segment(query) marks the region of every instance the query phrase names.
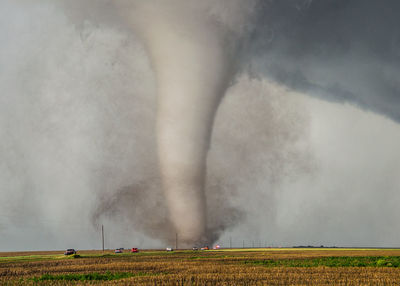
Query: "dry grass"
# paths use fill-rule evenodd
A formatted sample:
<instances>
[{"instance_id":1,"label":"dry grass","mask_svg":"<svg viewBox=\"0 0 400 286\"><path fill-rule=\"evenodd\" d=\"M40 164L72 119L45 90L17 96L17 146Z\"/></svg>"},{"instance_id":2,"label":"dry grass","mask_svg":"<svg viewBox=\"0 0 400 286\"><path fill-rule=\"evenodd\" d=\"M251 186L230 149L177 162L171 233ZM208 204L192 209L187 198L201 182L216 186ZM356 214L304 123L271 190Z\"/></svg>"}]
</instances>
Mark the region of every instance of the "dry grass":
<instances>
[{"instance_id":1,"label":"dry grass","mask_svg":"<svg viewBox=\"0 0 400 286\"><path fill-rule=\"evenodd\" d=\"M400 268L388 267L268 267L244 262L253 261L261 261L267 259L308 259L321 257L344 256L400 256L400 250L368 250L336 249L330 250L310 249L287 249L275 250L268 249L256 251L243 250L235 251L186 251L170 253L149 251L138 254L129 254L115 255L110 253L104 256L98 251L83 251L79 252L82 258L66 258L58 252L12 253L0 253L0 285L85 285L89 284L106 285L232 285L378 285L400 285ZM76 281L56 280L36 282L31 279L48 273L52 277L59 277L56 275L71 274L108 273L130 273L137 276L109 281Z\"/></svg>"}]
</instances>

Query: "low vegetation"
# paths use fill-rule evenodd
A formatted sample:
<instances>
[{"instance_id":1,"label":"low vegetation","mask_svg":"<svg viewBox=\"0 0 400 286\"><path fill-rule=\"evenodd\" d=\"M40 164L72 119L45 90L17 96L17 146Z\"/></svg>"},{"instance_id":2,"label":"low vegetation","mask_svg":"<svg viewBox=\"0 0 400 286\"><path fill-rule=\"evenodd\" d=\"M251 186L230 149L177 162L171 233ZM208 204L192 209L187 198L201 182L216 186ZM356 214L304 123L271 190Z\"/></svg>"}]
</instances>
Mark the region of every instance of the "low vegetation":
<instances>
[{"instance_id":1,"label":"low vegetation","mask_svg":"<svg viewBox=\"0 0 400 286\"><path fill-rule=\"evenodd\" d=\"M385 257L379 256L353 257L340 256L342 257L332 257L314 258L292 259L273 259L250 261L245 261L246 265L247 264L261 265L271 267L317 267L321 266L332 267L400 267L400 256Z\"/></svg>"},{"instance_id":2,"label":"low vegetation","mask_svg":"<svg viewBox=\"0 0 400 286\"><path fill-rule=\"evenodd\" d=\"M400 285L400 250L318 249L261 249L257 250L235 249L237 250L201 251L177 251L170 253L162 251L143 251L133 254L129 253L115 254L110 251L106 253L91 251L79 251L77 259L72 256L65 256L59 253L40 253L0 254L0 285L145 285L253 285L257 284L282 285Z\"/></svg>"},{"instance_id":3,"label":"low vegetation","mask_svg":"<svg viewBox=\"0 0 400 286\"><path fill-rule=\"evenodd\" d=\"M39 277L34 277L30 279L35 282L44 281L57 281L61 280L66 281L107 281L120 279L132 277L137 276L145 276L149 274L141 272L135 273L126 272L116 273L107 272L105 273L101 273L93 272L95 273L81 274L63 274L59 275L45 274Z\"/></svg>"}]
</instances>

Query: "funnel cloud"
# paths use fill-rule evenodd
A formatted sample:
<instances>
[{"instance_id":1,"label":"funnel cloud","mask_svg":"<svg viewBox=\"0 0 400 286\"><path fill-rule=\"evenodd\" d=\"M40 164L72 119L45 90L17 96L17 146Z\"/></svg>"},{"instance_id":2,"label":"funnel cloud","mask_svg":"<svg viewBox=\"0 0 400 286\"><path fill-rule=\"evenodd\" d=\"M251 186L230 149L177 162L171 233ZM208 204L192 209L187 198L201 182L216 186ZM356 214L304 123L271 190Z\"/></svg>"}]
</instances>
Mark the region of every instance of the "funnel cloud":
<instances>
[{"instance_id":1,"label":"funnel cloud","mask_svg":"<svg viewBox=\"0 0 400 286\"><path fill-rule=\"evenodd\" d=\"M222 98L232 78L236 42L240 41L238 33L243 23L225 23L216 15L205 9L213 6L211 2L199 4L195 1L150 1L133 3L129 1L121 3L119 7L125 17L142 38L148 51L157 82L157 139L160 174L171 221L183 244L187 246L208 243L206 200L204 188L206 171L206 161L215 114ZM238 1L224 1L224 9L237 10L238 15L247 12ZM228 24L235 26L229 28Z\"/></svg>"}]
</instances>

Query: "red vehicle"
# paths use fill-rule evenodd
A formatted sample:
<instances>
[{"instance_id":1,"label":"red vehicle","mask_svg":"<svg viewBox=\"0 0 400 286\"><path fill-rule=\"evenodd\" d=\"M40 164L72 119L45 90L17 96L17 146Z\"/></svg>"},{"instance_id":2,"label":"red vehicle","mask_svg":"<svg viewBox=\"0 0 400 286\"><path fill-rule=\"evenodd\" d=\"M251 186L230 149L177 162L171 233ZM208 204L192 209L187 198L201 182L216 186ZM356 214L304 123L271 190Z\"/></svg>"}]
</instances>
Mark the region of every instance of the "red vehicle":
<instances>
[{"instance_id":1,"label":"red vehicle","mask_svg":"<svg viewBox=\"0 0 400 286\"><path fill-rule=\"evenodd\" d=\"M207 246L205 246L200 249L202 250L209 250L209 247Z\"/></svg>"},{"instance_id":2,"label":"red vehicle","mask_svg":"<svg viewBox=\"0 0 400 286\"><path fill-rule=\"evenodd\" d=\"M138 253L139 252L138 248L132 248L131 251L131 253Z\"/></svg>"}]
</instances>

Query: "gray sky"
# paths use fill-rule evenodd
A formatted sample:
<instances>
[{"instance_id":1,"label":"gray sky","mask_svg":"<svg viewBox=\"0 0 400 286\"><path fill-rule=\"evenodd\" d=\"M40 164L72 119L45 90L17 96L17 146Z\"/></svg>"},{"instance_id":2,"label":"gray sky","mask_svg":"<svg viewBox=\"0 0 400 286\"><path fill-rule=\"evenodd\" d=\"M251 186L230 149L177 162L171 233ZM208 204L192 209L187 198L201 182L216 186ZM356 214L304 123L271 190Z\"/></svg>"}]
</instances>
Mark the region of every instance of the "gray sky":
<instances>
[{"instance_id":1,"label":"gray sky","mask_svg":"<svg viewBox=\"0 0 400 286\"><path fill-rule=\"evenodd\" d=\"M219 242L227 244L231 235L235 242L258 240L276 245L320 244L346 246L400 246L399 180L400 164L400 76L400 21L396 15L400 4L396 1L260 1L259 14L249 26L248 42L243 47L241 71L228 91L218 111L208 160L207 189L210 207L227 227ZM113 196L119 189L142 182L151 182L157 169L155 153L155 78L142 43L115 18L106 1L82 6L74 2L68 7L44 1L37 2L3 0L0 4L0 207L0 250L87 248L100 248L99 229L92 224L93 213L98 209L100 198ZM139 227L143 217L131 217L134 212L124 210L116 215L101 217L99 222L106 225L106 244L110 247L164 247L163 243L147 236ZM155 204L164 202L156 186L148 188L143 197Z\"/></svg>"},{"instance_id":2,"label":"gray sky","mask_svg":"<svg viewBox=\"0 0 400 286\"><path fill-rule=\"evenodd\" d=\"M248 54L253 60L254 69L263 72L281 83L296 89L317 95L330 100L342 102L349 101L367 109L382 113L396 120L400 120L399 74L400 60L400 21L398 14L400 3L395 0L378 1L360 0L336 0L314 1L310 0L286 1L260 1L259 16L256 21L256 27L251 36L250 48L253 52Z\"/></svg>"}]
</instances>

